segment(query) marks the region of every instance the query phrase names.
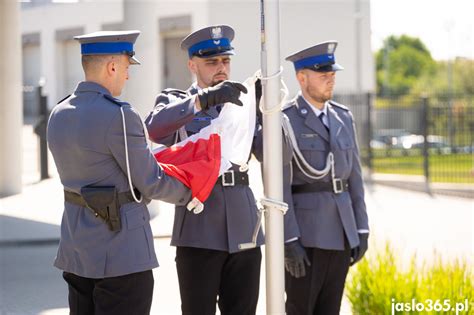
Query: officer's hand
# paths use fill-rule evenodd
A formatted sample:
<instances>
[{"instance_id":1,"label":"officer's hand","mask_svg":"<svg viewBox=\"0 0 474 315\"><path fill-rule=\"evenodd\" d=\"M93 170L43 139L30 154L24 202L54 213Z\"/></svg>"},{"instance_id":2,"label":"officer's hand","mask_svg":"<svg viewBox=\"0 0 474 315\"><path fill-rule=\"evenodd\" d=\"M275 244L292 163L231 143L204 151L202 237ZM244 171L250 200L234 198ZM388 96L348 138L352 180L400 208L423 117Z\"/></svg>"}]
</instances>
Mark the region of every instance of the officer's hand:
<instances>
[{"instance_id":1,"label":"officer's hand","mask_svg":"<svg viewBox=\"0 0 474 315\"><path fill-rule=\"evenodd\" d=\"M203 89L198 92L198 96L200 104L201 109L206 110L211 107L228 102L241 106L243 105L239 98L241 92L247 93L247 90L245 86L238 82L228 81L223 81L215 86Z\"/></svg>"},{"instance_id":2,"label":"officer's hand","mask_svg":"<svg viewBox=\"0 0 474 315\"><path fill-rule=\"evenodd\" d=\"M356 247L351 250L351 266L353 265L362 259L366 252L368 248L368 239L369 233L359 233L359 238L360 242L359 246Z\"/></svg>"},{"instance_id":3,"label":"officer's hand","mask_svg":"<svg viewBox=\"0 0 474 315\"><path fill-rule=\"evenodd\" d=\"M288 272L294 277L298 278L306 276L305 263L309 266L311 265L304 248L298 240L285 244L285 267Z\"/></svg>"}]
</instances>

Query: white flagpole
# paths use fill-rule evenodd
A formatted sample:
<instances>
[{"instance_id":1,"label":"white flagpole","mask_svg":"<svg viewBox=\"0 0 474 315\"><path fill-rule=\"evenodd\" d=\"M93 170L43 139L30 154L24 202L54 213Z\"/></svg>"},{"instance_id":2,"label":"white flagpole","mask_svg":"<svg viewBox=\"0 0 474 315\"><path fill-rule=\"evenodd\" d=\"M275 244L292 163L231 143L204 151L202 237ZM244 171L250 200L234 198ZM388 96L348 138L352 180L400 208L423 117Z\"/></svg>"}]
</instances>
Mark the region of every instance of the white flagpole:
<instances>
[{"instance_id":1,"label":"white flagpole","mask_svg":"<svg viewBox=\"0 0 474 315\"><path fill-rule=\"evenodd\" d=\"M279 18L279 0L261 0L261 69L263 78L269 78L262 80L264 100L263 130L264 160L263 164L264 190L266 198L283 202L282 140L281 110L273 110L280 104L280 51ZM284 292L284 252L283 213L276 207L266 207L265 224L266 243L265 247L266 267L266 309L268 315L280 315L285 314Z\"/></svg>"}]
</instances>

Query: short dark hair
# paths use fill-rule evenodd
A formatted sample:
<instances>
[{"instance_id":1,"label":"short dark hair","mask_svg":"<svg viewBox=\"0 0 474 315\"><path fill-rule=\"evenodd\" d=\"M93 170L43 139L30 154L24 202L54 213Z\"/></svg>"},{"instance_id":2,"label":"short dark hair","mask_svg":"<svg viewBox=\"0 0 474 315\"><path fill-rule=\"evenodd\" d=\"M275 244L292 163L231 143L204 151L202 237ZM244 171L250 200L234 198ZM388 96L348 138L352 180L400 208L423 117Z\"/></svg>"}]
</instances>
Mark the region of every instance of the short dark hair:
<instances>
[{"instance_id":1,"label":"short dark hair","mask_svg":"<svg viewBox=\"0 0 474 315\"><path fill-rule=\"evenodd\" d=\"M86 73L91 71L91 69L95 68L108 61L112 55L82 55L81 61L83 69Z\"/></svg>"}]
</instances>

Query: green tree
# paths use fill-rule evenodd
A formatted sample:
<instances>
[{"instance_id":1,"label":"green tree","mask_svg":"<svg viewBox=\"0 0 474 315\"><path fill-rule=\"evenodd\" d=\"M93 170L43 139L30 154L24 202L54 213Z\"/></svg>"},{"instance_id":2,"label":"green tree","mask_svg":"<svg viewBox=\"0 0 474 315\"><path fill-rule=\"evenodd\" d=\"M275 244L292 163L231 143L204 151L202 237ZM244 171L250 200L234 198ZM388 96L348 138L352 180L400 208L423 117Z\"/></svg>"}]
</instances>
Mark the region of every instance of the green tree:
<instances>
[{"instance_id":1,"label":"green tree","mask_svg":"<svg viewBox=\"0 0 474 315\"><path fill-rule=\"evenodd\" d=\"M384 40L384 46L375 54L376 64L377 91L378 95L403 94L409 93L411 89L420 77L426 74L433 74L436 68L433 60L429 51L420 39L405 35L400 36L390 36Z\"/></svg>"},{"instance_id":2,"label":"green tree","mask_svg":"<svg viewBox=\"0 0 474 315\"><path fill-rule=\"evenodd\" d=\"M474 95L474 60L459 58L454 59L456 60L448 61L440 61L436 63L436 68L434 73L426 73L421 76L411 89L412 94L417 95L424 93L440 96L446 96L451 93L455 96L458 95Z\"/></svg>"}]
</instances>

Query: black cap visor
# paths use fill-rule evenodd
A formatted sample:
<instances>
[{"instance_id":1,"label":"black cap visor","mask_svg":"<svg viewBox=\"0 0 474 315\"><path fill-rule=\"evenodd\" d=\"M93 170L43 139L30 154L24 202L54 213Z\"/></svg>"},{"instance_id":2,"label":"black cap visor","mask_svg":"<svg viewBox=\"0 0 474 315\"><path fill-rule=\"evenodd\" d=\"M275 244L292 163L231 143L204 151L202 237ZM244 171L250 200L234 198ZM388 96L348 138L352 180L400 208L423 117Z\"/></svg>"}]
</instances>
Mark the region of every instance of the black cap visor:
<instances>
[{"instance_id":1,"label":"black cap visor","mask_svg":"<svg viewBox=\"0 0 474 315\"><path fill-rule=\"evenodd\" d=\"M230 46L226 46L224 47L213 48L207 49L202 49L193 54L193 56L202 58L206 58L211 57L223 55L235 55L234 48Z\"/></svg>"},{"instance_id":2,"label":"black cap visor","mask_svg":"<svg viewBox=\"0 0 474 315\"><path fill-rule=\"evenodd\" d=\"M314 65L311 67L305 67L305 69L307 69L318 72L333 72L343 70L345 69L340 65L336 63L327 63L325 64L320 64Z\"/></svg>"}]
</instances>

